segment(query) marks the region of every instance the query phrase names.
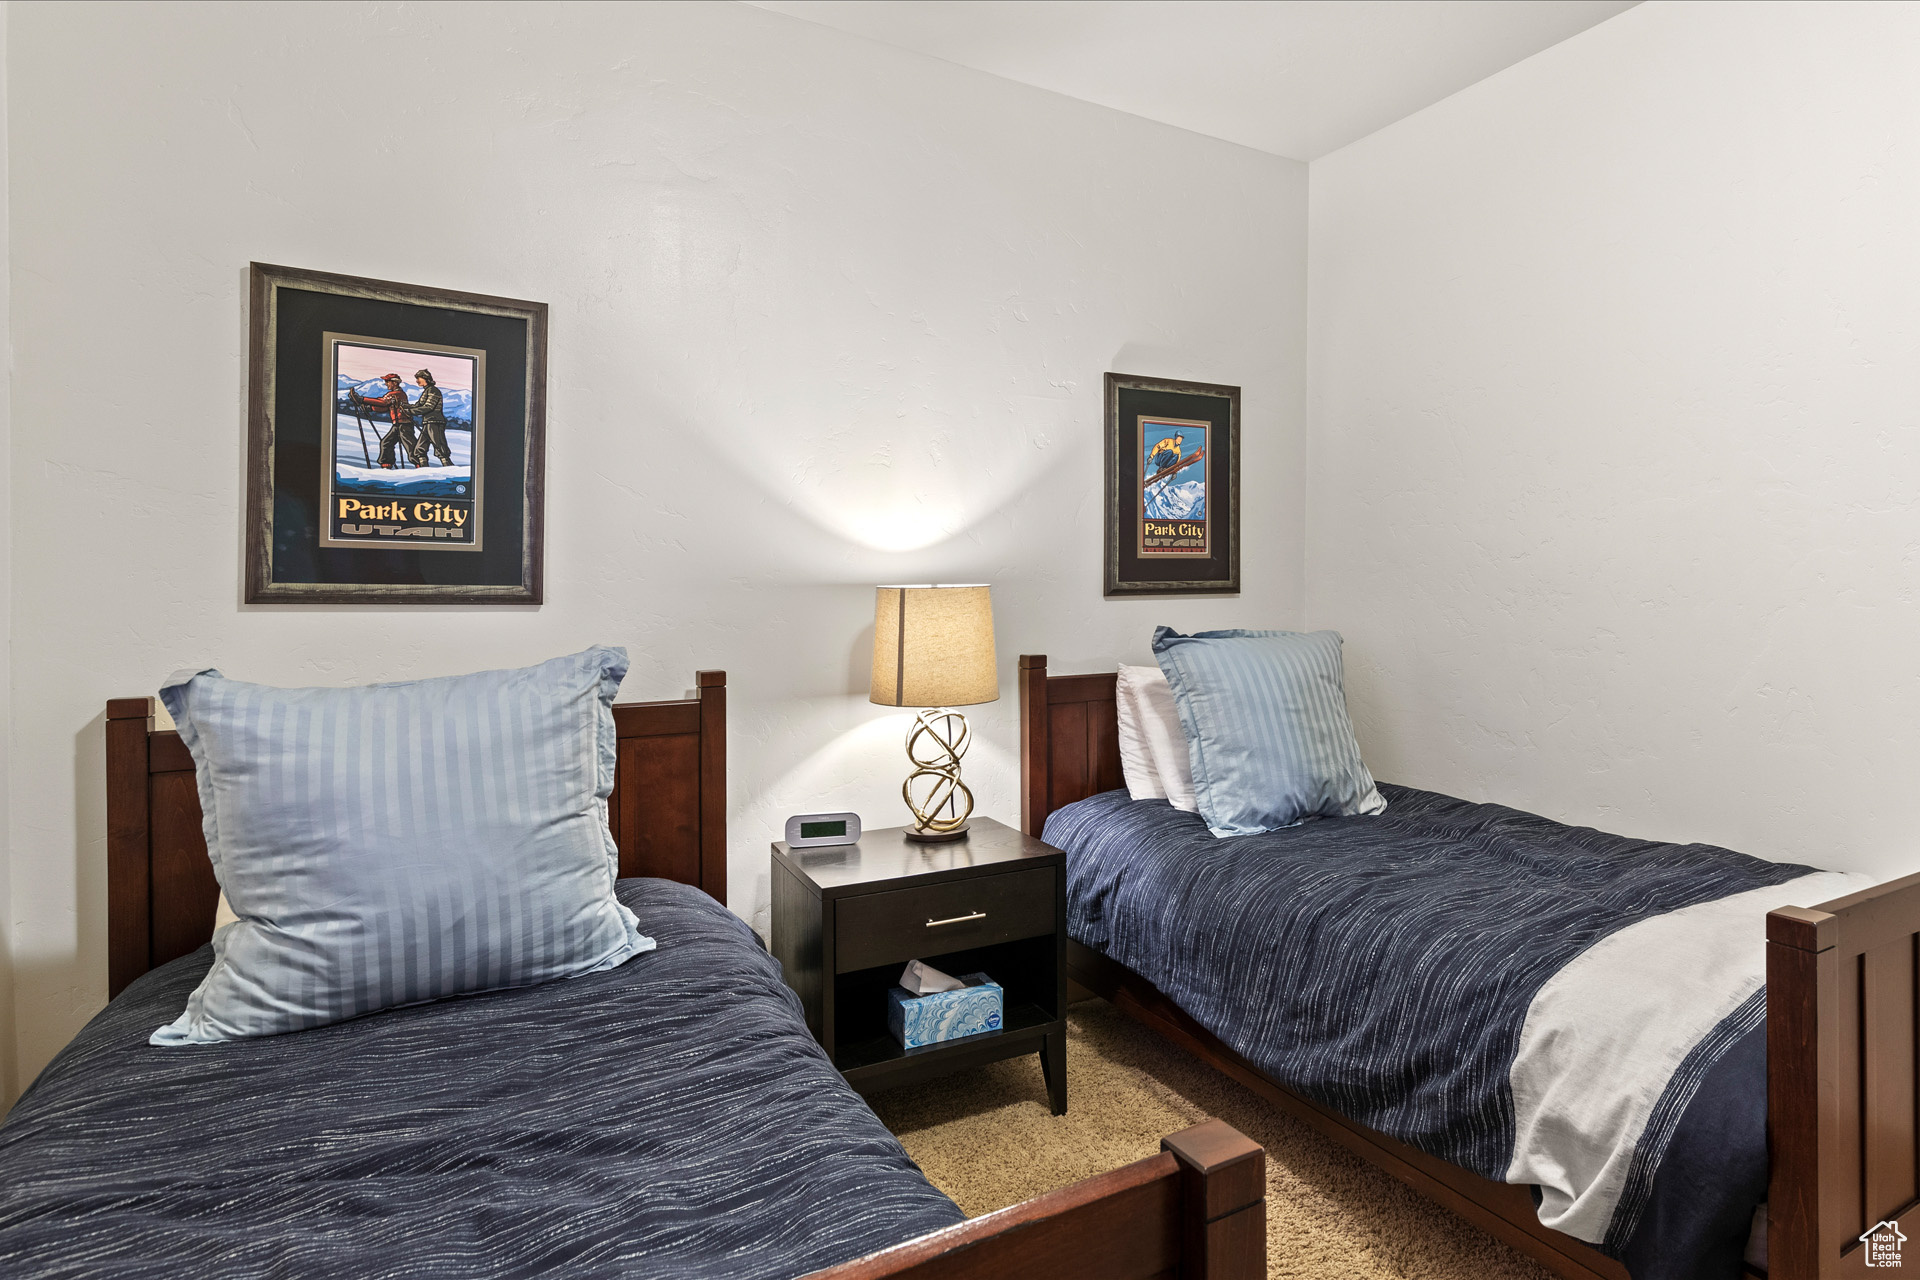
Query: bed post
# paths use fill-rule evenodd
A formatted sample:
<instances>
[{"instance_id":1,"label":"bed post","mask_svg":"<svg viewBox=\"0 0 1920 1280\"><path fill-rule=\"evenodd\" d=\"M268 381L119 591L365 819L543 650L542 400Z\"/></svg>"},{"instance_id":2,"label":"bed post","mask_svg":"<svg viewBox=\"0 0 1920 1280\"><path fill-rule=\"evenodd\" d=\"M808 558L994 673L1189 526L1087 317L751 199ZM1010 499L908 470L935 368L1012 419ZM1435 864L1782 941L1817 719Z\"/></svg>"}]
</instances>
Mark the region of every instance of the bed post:
<instances>
[{"instance_id":1,"label":"bed post","mask_svg":"<svg viewBox=\"0 0 1920 1280\"><path fill-rule=\"evenodd\" d=\"M1049 716L1047 686L1047 655L1020 655L1018 662L1021 759L1021 820L1023 833L1036 838L1040 837L1048 811Z\"/></svg>"},{"instance_id":2,"label":"bed post","mask_svg":"<svg viewBox=\"0 0 1920 1280\"><path fill-rule=\"evenodd\" d=\"M723 905L727 902L727 862L728 858L726 770L726 672L710 670L696 672L700 733L700 888Z\"/></svg>"},{"instance_id":3,"label":"bed post","mask_svg":"<svg viewBox=\"0 0 1920 1280\"><path fill-rule=\"evenodd\" d=\"M1185 1280L1236 1280L1240 1277L1263 1277L1266 1263L1265 1176L1263 1148L1222 1121L1214 1119L1162 1139L1162 1150L1172 1153L1181 1164L1182 1202L1180 1212L1182 1235L1180 1276Z\"/></svg>"},{"instance_id":4,"label":"bed post","mask_svg":"<svg viewBox=\"0 0 1920 1280\"><path fill-rule=\"evenodd\" d=\"M1768 1140L1771 1172L1767 1204L1769 1273L1784 1280L1812 1280L1820 1274L1819 1261L1821 1134L1823 1117L1819 1115L1821 1057L1834 1054L1833 1034L1821 1035L1822 1005L1831 1014L1835 1001L1819 999L1823 967L1833 971L1834 917L1823 912L1787 907L1767 916L1767 986ZM1828 1076L1837 1064L1826 1063Z\"/></svg>"},{"instance_id":5,"label":"bed post","mask_svg":"<svg viewBox=\"0 0 1920 1280\"><path fill-rule=\"evenodd\" d=\"M151 697L110 699L106 712L106 774L109 997L116 995L150 966L150 947L149 734L153 724Z\"/></svg>"}]
</instances>

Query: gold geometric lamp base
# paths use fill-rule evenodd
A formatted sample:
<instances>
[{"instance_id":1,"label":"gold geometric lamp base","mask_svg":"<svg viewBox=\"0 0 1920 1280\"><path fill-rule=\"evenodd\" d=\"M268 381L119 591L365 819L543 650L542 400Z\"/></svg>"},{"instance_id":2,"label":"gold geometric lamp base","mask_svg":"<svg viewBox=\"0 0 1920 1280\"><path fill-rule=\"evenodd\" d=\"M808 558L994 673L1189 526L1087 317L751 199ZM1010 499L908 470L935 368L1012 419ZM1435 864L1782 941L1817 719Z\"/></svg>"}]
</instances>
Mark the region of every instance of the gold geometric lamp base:
<instances>
[{"instance_id":1,"label":"gold geometric lamp base","mask_svg":"<svg viewBox=\"0 0 1920 1280\"><path fill-rule=\"evenodd\" d=\"M947 707L920 711L906 737L906 751L914 769L903 784L902 795L916 822L904 837L918 842L941 842L961 839L967 834L969 817L975 804L971 791L961 779L961 759L970 743L970 731L964 715Z\"/></svg>"}]
</instances>

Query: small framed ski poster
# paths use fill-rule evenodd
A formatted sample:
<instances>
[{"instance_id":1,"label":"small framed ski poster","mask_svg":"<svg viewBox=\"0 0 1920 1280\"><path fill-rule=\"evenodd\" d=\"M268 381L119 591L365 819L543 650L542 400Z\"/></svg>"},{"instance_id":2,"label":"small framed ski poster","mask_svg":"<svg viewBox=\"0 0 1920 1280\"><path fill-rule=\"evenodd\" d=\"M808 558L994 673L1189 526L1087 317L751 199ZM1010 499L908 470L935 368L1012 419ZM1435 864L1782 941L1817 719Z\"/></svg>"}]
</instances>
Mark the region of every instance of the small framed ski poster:
<instances>
[{"instance_id":1,"label":"small framed ski poster","mask_svg":"<svg viewBox=\"0 0 1920 1280\"><path fill-rule=\"evenodd\" d=\"M1104 592L1107 596L1173 593L1235 593L1239 592L1238 499L1239 387L1134 377L1110 372L1105 375L1106 486Z\"/></svg>"},{"instance_id":2,"label":"small framed ski poster","mask_svg":"<svg viewBox=\"0 0 1920 1280\"><path fill-rule=\"evenodd\" d=\"M250 603L539 604L542 598L541 554L547 305L254 263L251 278L246 600Z\"/></svg>"},{"instance_id":3,"label":"small framed ski poster","mask_svg":"<svg viewBox=\"0 0 1920 1280\"><path fill-rule=\"evenodd\" d=\"M331 418L332 430L324 433L321 547L387 547L476 551L482 550L481 478L485 439L485 350L424 343L403 344L362 335L323 334L330 377L323 382L323 420ZM390 370L419 364L410 379ZM409 399L409 379L417 386Z\"/></svg>"}]
</instances>

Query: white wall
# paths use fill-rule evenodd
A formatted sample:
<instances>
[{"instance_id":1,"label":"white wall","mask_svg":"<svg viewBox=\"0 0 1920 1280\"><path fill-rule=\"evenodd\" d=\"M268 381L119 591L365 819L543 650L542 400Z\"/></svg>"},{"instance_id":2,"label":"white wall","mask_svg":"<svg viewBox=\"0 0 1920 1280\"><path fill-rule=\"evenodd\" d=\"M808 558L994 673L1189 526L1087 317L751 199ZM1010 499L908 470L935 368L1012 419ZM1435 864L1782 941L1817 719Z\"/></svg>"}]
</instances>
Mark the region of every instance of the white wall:
<instances>
[{"instance_id":1,"label":"white wall","mask_svg":"<svg viewBox=\"0 0 1920 1280\"><path fill-rule=\"evenodd\" d=\"M632 650L626 697L678 696L698 666L730 671L732 906L764 920L768 841L790 811L854 807L873 825L898 823L903 715L864 702L873 583L904 580L989 581L995 586L1004 698L978 710L969 776L988 815L1016 821L1014 656L1039 650L1065 670L1142 659L1154 623L1297 625L1301 617L1305 175L1303 166L737 5L16 4L12 12L12 306L16 339L14 724L12 877L20 1082L25 1083L105 999L102 705L192 663L267 682L345 683L523 663L606 639ZM253 259L551 302L548 605L536 610L246 608L239 604L246 263ZM1109 368L1244 385L1244 594L1237 600L1103 602L1099 588L1101 373Z\"/></svg>"},{"instance_id":2,"label":"white wall","mask_svg":"<svg viewBox=\"0 0 1920 1280\"><path fill-rule=\"evenodd\" d=\"M10 399L11 376L10 271L0 268L0 1109L8 1106L19 1091L16 1056L11 1050L15 1040L14 987L12 948L17 929L11 889L9 792L12 724L10 641L11 637L11 467ZM11 5L0 0L0 263L9 262L7 163L7 52Z\"/></svg>"},{"instance_id":3,"label":"white wall","mask_svg":"<svg viewBox=\"0 0 1920 1280\"><path fill-rule=\"evenodd\" d=\"M1920 5L1683 3L1653 0L1312 165L1310 176L1309 621L1347 634L1350 695L1368 756L1381 776L1651 837L1720 843L1762 855L1893 875L1920 863L1920 316Z\"/></svg>"}]
</instances>

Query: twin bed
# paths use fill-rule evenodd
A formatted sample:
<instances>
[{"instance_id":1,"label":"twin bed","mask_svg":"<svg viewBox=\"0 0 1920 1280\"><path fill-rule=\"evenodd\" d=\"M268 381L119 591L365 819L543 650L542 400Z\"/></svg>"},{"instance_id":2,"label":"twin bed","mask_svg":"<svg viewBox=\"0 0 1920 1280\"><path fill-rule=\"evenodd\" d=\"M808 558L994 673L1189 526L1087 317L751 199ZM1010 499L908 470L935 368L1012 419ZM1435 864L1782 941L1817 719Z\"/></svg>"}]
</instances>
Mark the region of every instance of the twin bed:
<instances>
[{"instance_id":1,"label":"twin bed","mask_svg":"<svg viewBox=\"0 0 1920 1280\"><path fill-rule=\"evenodd\" d=\"M1205 1276L1249 1280L1264 1274L1264 1178L1260 1148L1216 1122L1168 1137L1160 1155L971 1222L931 1185L817 1047L771 956L725 907L725 676L703 671L695 700L616 705L617 773L609 814L620 856L618 895L660 944L616 968L543 984L417 1004L290 1034L171 1049L148 1044L149 1033L176 1014L208 968L218 891L204 845L192 760L175 732L155 729L148 698L111 702L107 722L111 1001L28 1089L0 1131L0 1273L10 1276L545 1275L656 1277Z\"/></svg>"},{"instance_id":2,"label":"twin bed","mask_svg":"<svg viewBox=\"0 0 1920 1280\"><path fill-rule=\"evenodd\" d=\"M1658 1280L1760 1274L1783 1280L1870 1274L1860 1236L1916 1207L1920 1019L1920 875L1853 892L1849 878L1704 847L1635 842L1501 808L1390 786L1384 815L1315 821L1262 835L1214 840L1199 817L1123 791L1114 674L1049 677L1044 656L1020 658L1023 829L1067 851L1070 976L1344 1145L1568 1278ZM1718 994L1726 1007L1695 1007L1694 993Z\"/></svg>"},{"instance_id":3,"label":"twin bed","mask_svg":"<svg viewBox=\"0 0 1920 1280\"><path fill-rule=\"evenodd\" d=\"M207 859L192 760L174 732L154 729L149 699L115 700L107 716L110 1003L35 1081L0 1131L0 1272L10 1275L519 1274L727 1277L1198 1276L1245 1280L1265 1274L1261 1150L1217 1121L1166 1139L1162 1154L987 1217L966 1222L831 1067L759 941L725 908L725 677L706 672L694 700L616 705L617 775L608 815L619 847L620 895L661 944L617 968L543 985L419 1004L289 1035L169 1051L146 1042L207 972L218 888ZM1910 1211L1920 1193L1920 875L1851 893L1839 878L1701 846L1654 846L1406 788L1387 787L1388 812L1220 841L1163 801L1130 801L1122 788L1113 675L1049 677L1043 657L1020 659L1023 828L1067 850L1072 978L1404 1181L1569 1278L1659 1280L1740 1273L1796 1280L1869 1274L1860 1237ZM1675 993L1759 939L1765 918L1765 988L1698 1011Z\"/></svg>"}]
</instances>

